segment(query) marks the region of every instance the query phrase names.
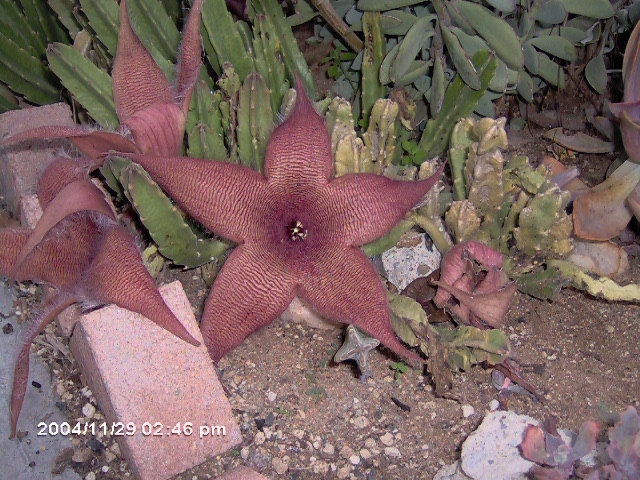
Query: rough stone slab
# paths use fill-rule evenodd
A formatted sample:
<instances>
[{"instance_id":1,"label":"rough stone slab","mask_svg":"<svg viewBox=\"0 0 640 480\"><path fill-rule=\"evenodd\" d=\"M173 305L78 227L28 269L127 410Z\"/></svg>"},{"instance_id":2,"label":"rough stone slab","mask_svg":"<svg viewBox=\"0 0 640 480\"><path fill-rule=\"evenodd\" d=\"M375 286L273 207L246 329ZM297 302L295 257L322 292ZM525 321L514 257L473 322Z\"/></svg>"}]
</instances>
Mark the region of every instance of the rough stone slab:
<instances>
[{"instance_id":1,"label":"rough stone slab","mask_svg":"<svg viewBox=\"0 0 640 480\"><path fill-rule=\"evenodd\" d=\"M493 480L500 478L507 480L524 480L528 478L527 473L535 464L527 460L521 455L518 447L523 438L524 431L529 424L536 425L540 423L535 419L525 415L520 415L510 411L497 411L488 413L476 431L470 434L463 444L461 452L461 464L463 472L475 480Z\"/></svg>"},{"instance_id":2,"label":"rough stone slab","mask_svg":"<svg viewBox=\"0 0 640 480\"><path fill-rule=\"evenodd\" d=\"M33 229L42 215L42 210L36 194L23 194L20 198L20 225Z\"/></svg>"},{"instance_id":3,"label":"rough stone slab","mask_svg":"<svg viewBox=\"0 0 640 480\"><path fill-rule=\"evenodd\" d=\"M140 315L111 305L85 315L76 326L71 341L71 348L91 389L107 419L107 425L130 424L135 428L135 435L116 436L122 450L137 478L144 480L165 480L241 443L241 434L205 346L195 347L173 336ZM159 289L167 304L195 338L202 341L198 326L180 282L176 281ZM189 422L193 428L192 434L170 435L172 427ZM224 427L226 435L206 435L201 438L200 428L212 427ZM162 433L158 436L146 434L154 432Z\"/></svg>"},{"instance_id":4,"label":"rough stone slab","mask_svg":"<svg viewBox=\"0 0 640 480\"><path fill-rule=\"evenodd\" d=\"M65 140L35 140L23 142L0 149L0 192L4 197L10 212L17 218L21 218L21 196L35 193L36 186L41 173L55 156L56 152L68 144ZM4 139L29 129L49 125L74 126L69 105L62 103L44 106L10 111L0 115L0 139Z\"/></svg>"},{"instance_id":5,"label":"rough stone slab","mask_svg":"<svg viewBox=\"0 0 640 480\"><path fill-rule=\"evenodd\" d=\"M216 478L215 480L269 480L269 478L264 476L253 470L245 466L241 466L229 471L222 475Z\"/></svg>"}]
</instances>

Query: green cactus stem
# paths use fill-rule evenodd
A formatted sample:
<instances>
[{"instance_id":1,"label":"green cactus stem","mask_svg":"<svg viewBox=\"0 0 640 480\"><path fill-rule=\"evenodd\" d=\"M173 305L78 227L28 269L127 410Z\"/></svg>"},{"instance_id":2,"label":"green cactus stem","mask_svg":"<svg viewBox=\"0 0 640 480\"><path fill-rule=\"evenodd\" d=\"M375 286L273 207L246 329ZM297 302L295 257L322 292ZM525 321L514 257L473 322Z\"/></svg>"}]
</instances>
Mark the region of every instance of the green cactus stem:
<instances>
[{"instance_id":1,"label":"green cactus stem","mask_svg":"<svg viewBox=\"0 0 640 480\"><path fill-rule=\"evenodd\" d=\"M270 93L264 80L260 74L254 72L246 78L239 93L237 116L238 124L237 132L238 148L240 163L261 172L267 144L274 127L273 116L270 99Z\"/></svg>"},{"instance_id":2,"label":"green cactus stem","mask_svg":"<svg viewBox=\"0 0 640 480\"><path fill-rule=\"evenodd\" d=\"M224 159L227 155L222 124L222 114L220 108L220 104L222 100L222 95L219 91L213 92L205 80L198 80L193 93L191 108L188 114L186 128L188 139L188 156L201 158Z\"/></svg>"}]
</instances>

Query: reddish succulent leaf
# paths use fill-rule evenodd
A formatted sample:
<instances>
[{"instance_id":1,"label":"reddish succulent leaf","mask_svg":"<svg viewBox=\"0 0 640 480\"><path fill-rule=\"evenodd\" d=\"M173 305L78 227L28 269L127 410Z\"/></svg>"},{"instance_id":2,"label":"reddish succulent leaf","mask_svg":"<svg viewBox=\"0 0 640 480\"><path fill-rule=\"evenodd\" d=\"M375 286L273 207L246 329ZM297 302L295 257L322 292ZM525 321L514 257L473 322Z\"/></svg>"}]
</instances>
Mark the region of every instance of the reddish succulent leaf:
<instances>
[{"instance_id":1,"label":"reddish succulent leaf","mask_svg":"<svg viewBox=\"0 0 640 480\"><path fill-rule=\"evenodd\" d=\"M123 155L141 164L161 187L186 211L210 230L241 245L233 253L218 275L205 306L201 326L205 342L213 359L217 361L255 330L273 321L287 306L295 295L299 295L321 314L354 325L373 336L403 357L418 361L418 356L401 345L391 329L388 306L384 290L373 267L357 247L390 229L424 196L440 176L442 168L431 179L415 182L403 182L372 175L356 174L332 179L332 159L329 136L322 118L316 112L298 80L296 105L290 117L273 132L266 151L265 174L234 164L181 157L165 157L146 155Z\"/></svg>"},{"instance_id":2,"label":"reddish succulent leaf","mask_svg":"<svg viewBox=\"0 0 640 480\"><path fill-rule=\"evenodd\" d=\"M479 319L494 328L498 328L503 322L513 297L517 289L517 285L513 282L503 287L499 288L487 293L469 293L465 291L443 283L439 281L435 284L451 294L474 315Z\"/></svg>"},{"instance_id":3,"label":"reddish succulent leaf","mask_svg":"<svg viewBox=\"0 0 640 480\"><path fill-rule=\"evenodd\" d=\"M627 101L640 100L640 26L636 25L631 34L626 45L623 61L624 100Z\"/></svg>"},{"instance_id":4,"label":"reddish succulent leaf","mask_svg":"<svg viewBox=\"0 0 640 480\"><path fill-rule=\"evenodd\" d=\"M99 163L104 155L110 151L127 152L139 152L138 147L120 134L110 132L93 130L83 127L75 127L45 126L31 129L8 138L0 142L0 146L3 146L28 140L37 139L65 138L74 144L83 154Z\"/></svg>"},{"instance_id":5,"label":"reddish succulent leaf","mask_svg":"<svg viewBox=\"0 0 640 480\"><path fill-rule=\"evenodd\" d=\"M573 214L575 236L589 240L608 240L618 235L626 226L631 218L631 213L626 206L626 200L638 183L640 176L640 165L629 162L625 162L606 180L575 200Z\"/></svg>"},{"instance_id":6,"label":"reddish succulent leaf","mask_svg":"<svg viewBox=\"0 0 640 480\"><path fill-rule=\"evenodd\" d=\"M548 456L546 449L544 431L538 426L529 424L525 430L524 437L519 446L524 458L530 461L540 464L545 464Z\"/></svg>"}]
</instances>

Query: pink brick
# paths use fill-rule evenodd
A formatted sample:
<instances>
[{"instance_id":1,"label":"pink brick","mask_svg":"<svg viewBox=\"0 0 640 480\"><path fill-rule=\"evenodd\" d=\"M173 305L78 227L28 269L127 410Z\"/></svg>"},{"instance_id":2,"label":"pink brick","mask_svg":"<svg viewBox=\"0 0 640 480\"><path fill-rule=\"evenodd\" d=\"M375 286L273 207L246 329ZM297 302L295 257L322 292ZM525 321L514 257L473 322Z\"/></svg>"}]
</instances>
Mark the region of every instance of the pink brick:
<instances>
[{"instance_id":1,"label":"pink brick","mask_svg":"<svg viewBox=\"0 0 640 480\"><path fill-rule=\"evenodd\" d=\"M5 147L0 151L0 191L5 198L9 211L18 219L21 215L21 196L34 193L40 174L60 149L70 144L64 140L32 140ZM62 103L11 111L0 115L0 140L32 128L49 125L74 126L69 105Z\"/></svg>"},{"instance_id":2,"label":"pink brick","mask_svg":"<svg viewBox=\"0 0 640 480\"><path fill-rule=\"evenodd\" d=\"M116 422L131 423L136 427L136 435L116 437L137 478L144 480L165 480L241 443L241 434L205 346L195 347L173 336L142 316L112 305L85 315L76 326L71 341L71 349L110 426ZM180 282L176 281L159 289L167 304L195 338L202 341L198 326ZM191 422L194 432L190 435L167 435L168 429L183 422ZM199 436L199 428L208 426L225 427L226 435ZM162 436L142 435L143 427L158 422L163 425Z\"/></svg>"},{"instance_id":3,"label":"pink brick","mask_svg":"<svg viewBox=\"0 0 640 480\"><path fill-rule=\"evenodd\" d=\"M214 480L269 480L269 478L264 476L253 470L245 466L241 466L227 472L221 476L218 477Z\"/></svg>"}]
</instances>

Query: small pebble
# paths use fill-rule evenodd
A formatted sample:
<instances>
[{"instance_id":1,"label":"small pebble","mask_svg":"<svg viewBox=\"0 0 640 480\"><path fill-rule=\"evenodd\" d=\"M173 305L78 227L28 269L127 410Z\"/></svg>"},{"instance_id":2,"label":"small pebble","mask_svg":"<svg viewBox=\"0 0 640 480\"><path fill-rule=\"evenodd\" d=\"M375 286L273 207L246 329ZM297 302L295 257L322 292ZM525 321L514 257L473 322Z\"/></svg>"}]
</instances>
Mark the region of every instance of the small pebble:
<instances>
[{"instance_id":1,"label":"small pebble","mask_svg":"<svg viewBox=\"0 0 640 480\"><path fill-rule=\"evenodd\" d=\"M322 451L324 453L328 455L333 455L335 452L335 447L330 443L326 443L323 448Z\"/></svg>"},{"instance_id":2,"label":"small pebble","mask_svg":"<svg viewBox=\"0 0 640 480\"><path fill-rule=\"evenodd\" d=\"M386 456L394 458L397 458L401 456L401 454L398 448L396 447L385 447L384 452Z\"/></svg>"},{"instance_id":3,"label":"small pebble","mask_svg":"<svg viewBox=\"0 0 640 480\"><path fill-rule=\"evenodd\" d=\"M498 409L500 404L498 400L496 399L494 399L489 402L489 407L490 411L494 411Z\"/></svg>"},{"instance_id":4,"label":"small pebble","mask_svg":"<svg viewBox=\"0 0 640 480\"><path fill-rule=\"evenodd\" d=\"M96 480L96 476L94 472L90 472L85 476L85 480Z\"/></svg>"},{"instance_id":5,"label":"small pebble","mask_svg":"<svg viewBox=\"0 0 640 480\"><path fill-rule=\"evenodd\" d=\"M265 434L262 432L257 432L254 438L254 443L257 445L261 445L265 443L266 437L265 439Z\"/></svg>"},{"instance_id":6,"label":"small pebble","mask_svg":"<svg viewBox=\"0 0 640 480\"><path fill-rule=\"evenodd\" d=\"M470 405L466 404L462 406L462 413L464 418L468 418L474 414L475 412L474 407Z\"/></svg>"},{"instance_id":7,"label":"small pebble","mask_svg":"<svg viewBox=\"0 0 640 480\"><path fill-rule=\"evenodd\" d=\"M373 449L377 447L376 441L373 438L369 437L365 439L364 446L369 449Z\"/></svg>"},{"instance_id":8,"label":"small pebble","mask_svg":"<svg viewBox=\"0 0 640 480\"><path fill-rule=\"evenodd\" d=\"M365 428L369 425L369 421L366 417L362 416L358 416L353 419L352 422L355 427L360 429Z\"/></svg>"},{"instance_id":9,"label":"small pebble","mask_svg":"<svg viewBox=\"0 0 640 480\"><path fill-rule=\"evenodd\" d=\"M393 435L389 432L386 433L380 437L380 441L386 446L390 446L394 444L394 439Z\"/></svg>"},{"instance_id":10,"label":"small pebble","mask_svg":"<svg viewBox=\"0 0 640 480\"><path fill-rule=\"evenodd\" d=\"M272 460L272 466L278 475L282 475L286 473L288 469L289 463L288 457L281 458L277 457Z\"/></svg>"},{"instance_id":11,"label":"small pebble","mask_svg":"<svg viewBox=\"0 0 640 480\"><path fill-rule=\"evenodd\" d=\"M354 465L358 465L359 464L361 460L360 456L354 454L349 457L349 462Z\"/></svg>"},{"instance_id":12,"label":"small pebble","mask_svg":"<svg viewBox=\"0 0 640 480\"><path fill-rule=\"evenodd\" d=\"M6 323L2 328L3 333L6 334L11 334L14 330L14 328L12 324L10 323Z\"/></svg>"},{"instance_id":13,"label":"small pebble","mask_svg":"<svg viewBox=\"0 0 640 480\"><path fill-rule=\"evenodd\" d=\"M608 332L606 333L614 333L615 329L612 325L608 324L605 326L605 330ZM6 331L5 333L7 333Z\"/></svg>"},{"instance_id":14,"label":"small pebble","mask_svg":"<svg viewBox=\"0 0 640 480\"><path fill-rule=\"evenodd\" d=\"M276 399L277 398L277 394L275 392L269 391L266 394L266 398L269 403L273 403Z\"/></svg>"},{"instance_id":15,"label":"small pebble","mask_svg":"<svg viewBox=\"0 0 640 480\"><path fill-rule=\"evenodd\" d=\"M82 411L83 415L88 418L92 418L96 412L96 408L91 403L87 403L83 406Z\"/></svg>"}]
</instances>

